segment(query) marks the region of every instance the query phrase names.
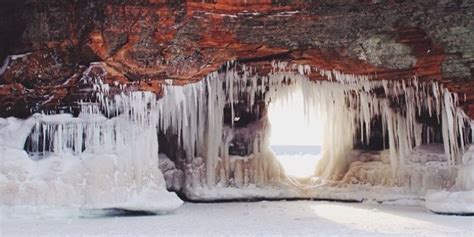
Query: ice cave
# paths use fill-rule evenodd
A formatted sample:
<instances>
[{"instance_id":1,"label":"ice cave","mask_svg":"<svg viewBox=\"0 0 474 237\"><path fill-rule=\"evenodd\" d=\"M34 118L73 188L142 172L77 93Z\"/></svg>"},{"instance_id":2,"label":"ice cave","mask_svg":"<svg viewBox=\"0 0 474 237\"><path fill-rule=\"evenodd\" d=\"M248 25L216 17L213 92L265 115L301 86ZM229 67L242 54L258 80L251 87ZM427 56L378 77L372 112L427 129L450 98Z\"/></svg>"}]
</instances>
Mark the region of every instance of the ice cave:
<instances>
[{"instance_id":1,"label":"ice cave","mask_svg":"<svg viewBox=\"0 0 474 237\"><path fill-rule=\"evenodd\" d=\"M8 1L0 4L0 43L0 176L0 233L7 235L199 235L314 235L317 227L325 235L377 236L385 234L427 236L473 235L474 231L474 158L473 2L469 1L357 1L340 1L336 3L296 1L83 1ZM242 224L226 230L217 227L233 223L234 219ZM301 220L300 233L290 231ZM73 225L59 227L64 220ZM134 229L133 225L144 225L142 229ZM110 216L122 218L112 222ZM382 219L394 224L389 226Z\"/></svg>"}]
</instances>

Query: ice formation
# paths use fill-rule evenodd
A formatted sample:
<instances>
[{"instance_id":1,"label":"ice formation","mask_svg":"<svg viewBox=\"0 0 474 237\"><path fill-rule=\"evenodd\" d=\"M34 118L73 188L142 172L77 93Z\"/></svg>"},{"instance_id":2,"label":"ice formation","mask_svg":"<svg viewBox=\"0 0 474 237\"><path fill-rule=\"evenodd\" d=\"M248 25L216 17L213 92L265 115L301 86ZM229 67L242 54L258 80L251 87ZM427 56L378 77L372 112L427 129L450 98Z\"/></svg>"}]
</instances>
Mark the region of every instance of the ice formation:
<instances>
[{"instance_id":1,"label":"ice formation","mask_svg":"<svg viewBox=\"0 0 474 237\"><path fill-rule=\"evenodd\" d=\"M249 102L248 110L254 110L255 95L263 92L263 84L257 85L257 77L249 77L249 71L240 76L235 72L227 72L221 73L216 72L209 75L201 82L183 86L177 86L169 85L164 88L164 97L157 102L160 114L159 127L162 132L175 134L186 152L186 158L189 163L189 169L185 172L186 191L190 191L188 195L193 196L192 190L204 187L227 186L230 182L234 182L238 185L251 183L262 185L266 184L271 180L277 180L283 176L280 166L271 153L267 135L268 123L264 120L260 121L244 132L247 137L251 137L253 141L253 156L240 158L228 156L229 144L235 134L240 131L231 128L235 119L233 109L231 113L231 127L224 125L224 108L229 102L232 109L235 101L244 100ZM199 175L203 168L206 175ZM253 85L248 87L249 81Z\"/></svg>"},{"instance_id":2,"label":"ice formation","mask_svg":"<svg viewBox=\"0 0 474 237\"><path fill-rule=\"evenodd\" d=\"M291 181L275 158L269 144L270 127L265 109L269 103L287 103L291 101L291 92L297 88L303 91L307 120L317 118L325 124L322 156L314 175L320 178L316 183L337 181L350 183L357 177L365 177L361 184L373 178L374 185L409 186L414 192L418 190L452 188L452 182L428 182L437 171L416 169L422 164L411 157L422 144L429 144L435 141L435 130L417 121L417 117L426 112L441 124L444 155L435 155L450 177L459 174L448 170L466 167L469 162L461 158L469 141L468 117L457 107L458 97L438 83L423 83L415 79L395 81L375 80L369 76L344 74L335 70L325 70L303 65L296 65L285 62L274 62L270 73L262 77L251 68L230 62L224 68L209 75L199 82L182 86L164 85L164 96L158 101L152 93L140 92L118 95L112 99L108 94L109 88L100 78L106 74L83 78L84 82L92 84L92 90L97 92L97 103L81 103L82 113L76 118L69 115L36 115L25 121L18 121L11 118L2 120L0 143L4 159L10 161L3 164L2 173L6 196L1 198L4 204L26 199L28 195L20 190L27 186L9 183L17 177L28 180L34 177L45 183L52 179L63 185L65 176L73 186L70 193L78 203L104 205L108 203L123 203L142 192L147 197L155 196L146 191L151 188L158 193L155 203L160 203L160 195L165 195L163 177L158 168L158 135L163 134L168 139L175 139L184 153L184 157L170 157L162 162L166 177L172 181L168 188L180 189L189 198L199 199L217 189L225 196L225 189L262 188L271 185L292 185ZM383 134L388 137L387 150L369 163L351 158L355 142L369 143L373 126L372 121L380 117ZM20 173L10 176L14 170L26 169L27 173L38 173L35 164L60 162L60 172L53 179L44 173L31 174L25 178ZM230 154L229 150L242 138L249 144L243 155ZM242 109L255 120L244 126L238 126ZM324 82L313 82L306 76L316 72L329 80ZM35 187L34 181L28 187L40 197L48 195ZM40 161L32 161L22 149L26 140L31 155ZM463 182L457 186L465 190L473 190ZM383 167L377 175L369 167ZM314 195L306 189L304 194L294 194L290 195ZM19 156L25 163L13 162ZM56 196L42 201L57 200ZM175 197L168 197L176 204ZM114 195L101 194L108 191Z\"/></svg>"},{"instance_id":3,"label":"ice formation","mask_svg":"<svg viewBox=\"0 0 474 237\"><path fill-rule=\"evenodd\" d=\"M450 190L432 191L427 194L425 204L426 208L436 213L449 214L470 214L474 213L474 145L471 145L464 154L463 159L464 165L460 167L457 173L456 182L454 186Z\"/></svg>"},{"instance_id":4,"label":"ice formation","mask_svg":"<svg viewBox=\"0 0 474 237\"><path fill-rule=\"evenodd\" d=\"M351 79L347 75L336 80L341 84L322 83L318 86L304 85L305 97L309 102L309 107L323 113L321 119L326 122L327 126L323 126L328 130L323 132L327 137L322 147L326 149L323 154L323 162L329 163L320 167L316 174L326 177L333 175L339 178L342 173L334 169L344 169L344 165L338 159L343 160L357 138L364 142L370 142L371 122L376 116L381 116L383 134L388 134L388 146L390 153L390 164L394 173L402 169L407 162L406 158L415 146L419 146L423 143L432 143L433 135L429 127L424 126L416 121L416 116L427 110L431 116L437 116L442 122L443 139L448 163L452 165L459 164L461 155L467 140L464 135L468 131L466 125L468 118L457 106L457 96L435 83L431 85L419 83L415 77L411 82L379 81L368 81L368 78ZM378 88L383 88L385 98L380 98L374 91ZM403 111L396 111L392 106L393 101L402 105ZM356 134L356 129L362 130L360 138L350 137L343 134ZM458 142L458 135L462 139ZM337 78L339 74L333 73ZM426 137L421 136L426 133Z\"/></svg>"},{"instance_id":5,"label":"ice formation","mask_svg":"<svg viewBox=\"0 0 474 237\"><path fill-rule=\"evenodd\" d=\"M77 118L69 114L52 115L36 114L24 121L13 118L0 119L0 155L2 162L0 174L1 192L0 204L7 205L64 206L75 208L121 208L131 210L143 210L157 212L165 212L173 210L180 206L182 202L175 194L167 191L163 176L158 167L158 144L156 124L156 96L149 92L135 92L127 94L117 95L110 103L113 107L108 108L118 115L112 119L104 118L97 103L81 103L82 111ZM97 94L104 97L104 91L96 87ZM30 155L24 151L25 142Z\"/></svg>"},{"instance_id":6,"label":"ice formation","mask_svg":"<svg viewBox=\"0 0 474 237\"><path fill-rule=\"evenodd\" d=\"M316 118L325 124L322 158L317 167L315 175L325 180L341 180L345 175L351 163L350 154L356 141L369 142L372 126L372 120L377 117L381 117L383 133L388 137L385 170L381 173L388 181L380 185L407 185L416 193L424 192L430 188L449 188L452 181L428 181L436 171L441 169L452 179L456 178L451 169L464 164L460 158L468 141L468 118L457 106L457 96L437 83L421 83L416 79L396 81L372 80L369 76L349 75L336 71L321 70L302 65L293 65L283 62L274 62L272 71L267 76L261 76L253 72L252 68L229 63L223 70L213 73L200 82L183 86L165 86L165 97L158 102L160 109L160 130L177 135L186 153L188 167L185 171L184 178L186 184L184 189L188 196L199 199L204 192L200 189L212 189L216 187L245 187L253 185L260 187L273 183L279 183L289 181L268 147L269 127L267 119L264 115L246 128L238 128L234 127L236 113L235 108L240 104L245 103L247 112L257 114L263 113L257 103L262 100L267 103L288 103L291 99L291 91L302 88L305 100L306 114L309 120ZM416 118L426 112L441 123L445 155L436 154L442 167L433 166L420 171L422 164L412 156L419 151L413 148L436 141L433 128L419 123ZM229 155L229 147L237 133L243 133L253 141L253 154L241 156ZM316 72L328 78L329 82L313 82L308 79L307 74ZM230 124L225 124L223 110L230 108ZM360 129L360 137L354 137Z\"/></svg>"}]
</instances>

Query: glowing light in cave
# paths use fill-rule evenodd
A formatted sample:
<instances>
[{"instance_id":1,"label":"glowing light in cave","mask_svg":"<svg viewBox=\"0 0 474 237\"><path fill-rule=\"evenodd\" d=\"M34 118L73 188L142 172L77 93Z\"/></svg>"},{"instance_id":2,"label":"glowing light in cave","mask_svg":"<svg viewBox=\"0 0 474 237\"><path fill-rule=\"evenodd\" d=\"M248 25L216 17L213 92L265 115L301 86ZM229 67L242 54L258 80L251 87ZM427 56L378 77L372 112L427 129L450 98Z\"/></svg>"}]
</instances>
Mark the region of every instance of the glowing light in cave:
<instances>
[{"instance_id":1,"label":"glowing light in cave","mask_svg":"<svg viewBox=\"0 0 474 237\"><path fill-rule=\"evenodd\" d=\"M278 159L288 175L296 177L308 177L313 175L315 170L316 164L320 156L322 140L322 126L315 116L305 116L303 92L299 86L289 93L290 94L288 98L281 99L270 103L268 110L268 114L272 129L271 131L270 144Z\"/></svg>"}]
</instances>

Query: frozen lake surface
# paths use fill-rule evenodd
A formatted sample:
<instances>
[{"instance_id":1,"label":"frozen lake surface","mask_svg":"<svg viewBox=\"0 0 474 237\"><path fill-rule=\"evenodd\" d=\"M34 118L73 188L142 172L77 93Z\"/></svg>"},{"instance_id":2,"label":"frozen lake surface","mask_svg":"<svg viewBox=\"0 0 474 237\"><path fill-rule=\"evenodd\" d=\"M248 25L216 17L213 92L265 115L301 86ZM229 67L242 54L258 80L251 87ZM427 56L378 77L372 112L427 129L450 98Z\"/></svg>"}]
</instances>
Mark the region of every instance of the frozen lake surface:
<instances>
[{"instance_id":1,"label":"frozen lake surface","mask_svg":"<svg viewBox=\"0 0 474 237\"><path fill-rule=\"evenodd\" d=\"M446 216L433 214L421 207L380 205L376 204L344 203L308 201L285 201L273 202L261 201L263 202L198 204L185 204L175 212L168 215L148 216L119 216L102 213L84 213L71 215L66 212L50 212L35 216L9 216L3 210L1 222L1 236L47 236L120 235L171 236L233 236L237 235L256 236L268 235L291 236L299 235L316 236L380 236L384 235L397 236L474 236L474 218L463 216Z\"/></svg>"}]
</instances>

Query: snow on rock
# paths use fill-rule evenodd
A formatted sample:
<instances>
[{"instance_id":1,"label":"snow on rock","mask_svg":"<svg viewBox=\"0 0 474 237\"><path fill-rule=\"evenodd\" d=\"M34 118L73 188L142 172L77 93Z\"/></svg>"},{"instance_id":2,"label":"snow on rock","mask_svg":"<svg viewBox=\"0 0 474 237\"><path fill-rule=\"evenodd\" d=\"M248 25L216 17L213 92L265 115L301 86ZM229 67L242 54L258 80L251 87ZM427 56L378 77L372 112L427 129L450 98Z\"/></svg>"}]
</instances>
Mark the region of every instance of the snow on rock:
<instances>
[{"instance_id":1,"label":"snow on rock","mask_svg":"<svg viewBox=\"0 0 474 237\"><path fill-rule=\"evenodd\" d=\"M349 168L342 181L343 183L354 184L367 184L385 186L392 186L396 185L396 180L393 179L391 175L391 169L390 165L381 163L380 161L372 161L366 162L356 161L351 164Z\"/></svg>"},{"instance_id":2,"label":"snow on rock","mask_svg":"<svg viewBox=\"0 0 474 237\"><path fill-rule=\"evenodd\" d=\"M394 187L403 187L412 193L418 195L424 195L425 192L432 189L443 189L455 185L458 168L449 166L444 162L410 163L406 164L406 168L400 172L396 177L392 175L390 164L375 160L366 162L356 161L351 164L341 183L346 184L361 184L377 186ZM413 153L420 154L419 152L415 152Z\"/></svg>"}]
</instances>

